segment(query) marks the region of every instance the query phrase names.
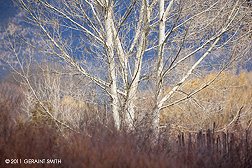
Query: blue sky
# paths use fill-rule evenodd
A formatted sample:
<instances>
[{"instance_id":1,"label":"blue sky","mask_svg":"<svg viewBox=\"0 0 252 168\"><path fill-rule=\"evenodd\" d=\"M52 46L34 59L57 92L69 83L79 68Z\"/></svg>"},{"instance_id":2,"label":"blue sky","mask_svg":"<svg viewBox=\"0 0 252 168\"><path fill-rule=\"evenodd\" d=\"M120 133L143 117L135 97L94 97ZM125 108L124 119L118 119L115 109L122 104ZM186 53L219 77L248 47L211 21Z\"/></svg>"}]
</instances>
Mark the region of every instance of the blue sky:
<instances>
[{"instance_id":1,"label":"blue sky","mask_svg":"<svg viewBox=\"0 0 252 168\"><path fill-rule=\"evenodd\" d=\"M14 7L14 5L12 1L13 0L0 0L0 21L1 27L7 24L8 23L8 19L11 17L12 17L16 14L18 10L17 11L17 7Z\"/></svg>"},{"instance_id":2,"label":"blue sky","mask_svg":"<svg viewBox=\"0 0 252 168\"><path fill-rule=\"evenodd\" d=\"M13 17L18 13L18 11L17 7L14 7L14 2L13 4L12 0L0 0L0 32L2 33L4 30L4 26L5 28L8 23L8 20ZM10 68L8 66L4 66L2 61L0 59L0 82L4 75L5 75L9 72ZM2 45L4 44L2 43L0 43ZM0 47L2 48L2 46Z\"/></svg>"}]
</instances>

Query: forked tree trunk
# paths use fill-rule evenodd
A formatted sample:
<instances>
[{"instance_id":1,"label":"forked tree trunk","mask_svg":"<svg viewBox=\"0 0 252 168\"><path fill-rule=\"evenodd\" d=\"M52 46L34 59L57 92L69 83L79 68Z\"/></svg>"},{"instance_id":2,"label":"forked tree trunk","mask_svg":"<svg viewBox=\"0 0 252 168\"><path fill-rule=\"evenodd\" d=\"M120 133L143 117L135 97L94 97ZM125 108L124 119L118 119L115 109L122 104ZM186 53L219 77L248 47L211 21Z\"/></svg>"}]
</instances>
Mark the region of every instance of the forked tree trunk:
<instances>
[{"instance_id":1,"label":"forked tree trunk","mask_svg":"<svg viewBox=\"0 0 252 168\"><path fill-rule=\"evenodd\" d=\"M138 46L136 55L135 59L133 76L132 81L132 82L129 88L128 93L126 100L126 106L127 104L126 111L126 115L125 120L126 118L126 123L129 129L131 129L134 127L135 113L135 103L138 86L140 80L140 76L142 67L143 56L145 51L147 39L148 33L149 35L150 23L150 18L151 10L152 10L148 5L148 1L142 1L142 4L140 16L141 22L143 22L143 26L142 28L140 40Z\"/></svg>"}]
</instances>

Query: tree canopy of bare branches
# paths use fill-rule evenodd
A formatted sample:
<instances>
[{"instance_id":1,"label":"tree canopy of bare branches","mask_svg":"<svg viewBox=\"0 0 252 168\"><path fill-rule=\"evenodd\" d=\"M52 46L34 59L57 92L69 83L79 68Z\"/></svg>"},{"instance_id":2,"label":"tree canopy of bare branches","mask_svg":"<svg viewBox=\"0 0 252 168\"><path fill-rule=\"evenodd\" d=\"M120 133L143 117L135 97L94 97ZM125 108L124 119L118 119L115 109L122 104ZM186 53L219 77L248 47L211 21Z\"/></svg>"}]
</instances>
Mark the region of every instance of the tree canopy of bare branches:
<instances>
[{"instance_id":1,"label":"tree canopy of bare branches","mask_svg":"<svg viewBox=\"0 0 252 168\"><path fill-rule=\"evenodd\" d=\"M144 120L144 116L139 119L136 115L137 108L136 103L140 98L144 99L143 88L147 86L153 104L147 116L151 120L153 128L159 128L160 111L185 100L190 99L199 92L212 84L224 70L231 68L233 64L245 58L251 51L251 7L249 2L244 0L141 0L129 0L125 1L107 0L60 0L56 1L50 0L15 0L16 4L23 13L26 23L32 25L34 29L29 36L15 35L18 43L28 46L41 53L36 56L47 57L59 62L63 61L80 75L92 82L107 94L110 99L111 109L114 124L117 129L125 127L132 129L137 127L136 123ZM201 76L214 69L218 72L211 80L189 93L184 93L184 98L171 102L171 96L181 91L181 87L192 77ZM10 39L8 46L18 60L20 56L16 49L17 44ZM23 74L29 86L29 81L24 70ZM167 87L173 88L167 93ZM40 98L35 96L38 101ZM34 39L30 40L32 35Z\"/></svg>"}]
</instances>

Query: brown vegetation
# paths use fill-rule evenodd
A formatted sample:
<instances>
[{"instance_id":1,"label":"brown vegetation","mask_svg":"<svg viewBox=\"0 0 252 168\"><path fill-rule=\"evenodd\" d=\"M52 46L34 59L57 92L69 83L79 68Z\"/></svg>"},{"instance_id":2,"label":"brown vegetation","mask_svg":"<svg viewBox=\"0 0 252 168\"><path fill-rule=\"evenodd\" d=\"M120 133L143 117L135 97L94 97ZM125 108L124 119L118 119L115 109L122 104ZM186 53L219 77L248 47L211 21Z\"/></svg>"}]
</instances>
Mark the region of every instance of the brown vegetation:
<instances>
[{"instance_id":1,"label":"brown vegetation","mask_svg":"<svg viewBox=\"0 0 252 168\"><path fill-rule=\"evenodd\" d=\"M248 129L251 125L252 114L251 113L252 108L251 104L252 100L252 72L242 72L238 74L234 74L230 72L223 72L220 77L215 80L210 86L202 90L192 97L174 105L167 108L163 110L161 117L161 124L164 125L168 123L180 131L206 129L212 126L215 121L218 130L225 130L233 128L239 130L239 128ZM207 75L203 79L199 77L193 78L182 86L180 91L175 94L168 103L173 102L182 98L196 90L200 88L210 81L215 77L216 73L212 72ZM167 88L168 93L171 88Z\"/></svg>"},{"instance_id":2,"label":"brown vegetation","mask_svg":"<svg viewBox=\"0 0 252 168\"><path fill-rule=\"evenodd\" d=\"M172 136L171 132L172 128L168 126L161 131L158 137L153 141L151 133L148 128L138 128L134 131L130 132L124 131L118 131L110 124L106 125L97 118L84 117L82 120L87 120L84 125L86 129L81 129L79 133L64 129L48 118L39 105L35 104L30 116L22 112L22 108L23 96L16 84L5 82L0 85L1 100L0 109L1 116L0 121L0 167L87 167L155 167L159 168L166 167L191 167L195 168L200 167L252 167L252 137L250 127L240 127L239 131L234 127L221 131L218 124L221 124L217 117L212 119L209 123L216 120L217 124L210 130L205 129L198 132L188 130L184 133L179 132L177 137ZM238 107L243 104L246 99L250 100L251 96L249 91L250 87L246 73L236 76L241 82L245 86L241 88L233 87L225 94L230 95L231 101L237 102ZM6 164L4 159L17 159L25 160L23 159L60 159L62 163L56 164ZM84 104L73 100L71 98L62 99L63 106L71 106L72 113L78 112L86 114L85 108L78 108L78 106ZM96 108L89 108L88 113L97 114ZM239 123L244 123L246 120L242 112ZM211 94L211 91L206 90L198 95L199 98L203 94ZM248 95L244 98L237 95L241 92L245 92ZM228 108L236 108L227 103L224 110L228 111ZM48 106L53 115L53 109L48 102ZM183 120L184 124L192 124L187 120ZM217 81L216 86L220 86L221 81ZM212 93L214 99L219 97ZM234 88L240 89L237 92ZM235 120L234 124L239 121Z\"/></svg>"},{"instance_id":3,"label":"brown vegetation","mask_svg":"<svg viewBox=\"0 0 252 168\"><path fill-rule=\"evenodd\" d=\"M159 168L164 167L240 167L252 167L251 156L251 132L247 132L246 136L242 135L232 134L220 136L211 132L210 135L201 132L194 136L191 133L191 138L186 135L178 137L177 142L171 141L161 135L157 143L153 144L148 137L142 137L137 133L128 134L124 132L117 132L114 128L112 132L97 124L93 131L92 138L79 134L71 133L65 138L61 132L45 125L39 128L25 124L20 127L7 128L5 133L0 133L5 139L1 141L0 156L0 166L3 167L13 166L18 167L155 167ZM61 164L26 164L8 165L3 161L7 158L17 158L23 160L29 158L41 159L46 158L54 158L61 159ZM8 115L7 112L1 109L2 114Z\"/></svg>"}]
</instances>

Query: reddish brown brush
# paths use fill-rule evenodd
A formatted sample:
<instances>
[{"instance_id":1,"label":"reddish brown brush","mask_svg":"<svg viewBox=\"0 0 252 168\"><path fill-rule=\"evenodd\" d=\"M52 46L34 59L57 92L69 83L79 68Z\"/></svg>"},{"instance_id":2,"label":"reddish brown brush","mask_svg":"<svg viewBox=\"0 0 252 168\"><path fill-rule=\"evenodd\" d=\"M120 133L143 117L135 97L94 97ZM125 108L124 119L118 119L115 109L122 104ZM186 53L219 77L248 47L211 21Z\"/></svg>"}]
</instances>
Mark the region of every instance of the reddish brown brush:
<instances>
[{"instance_id":1,"label":"reddish brown brush","mask_svg":"<svg viewBox=\"0 0 252 168\"><path fill-rule=\"evenodd\" d=\"M45 123L40 125L34 125L29 122L24 122L20 123L16 114L19 109L20 101L18 98L5 98L0 105L0 111L1 115L0 122L0 167L69 167L73 168L88 167L102 167L100 168L111 167L119 168L127 167L138 168L140 167L149 168L175 167L173 168L186 167L198 168L205 167L252 167L251 151L252 151L251 130L241 130L235 133L221 132L215 132L214 130L200 131L196 134L190 133L181 133L176 140L169 138L170 134L163 132L155 139L151 136L140 129L132 132L122 131L117 131L112 127L105 127L99 122L95 122L87 128L91 137L88 136L83 132L79 134L63 129L60 130ZM46 163L24 163L26 159L57 159L61 162L52 164ZM6 164L6 159L19 159L23 163L14 164Z\"/></svg>"}]
</instances>

